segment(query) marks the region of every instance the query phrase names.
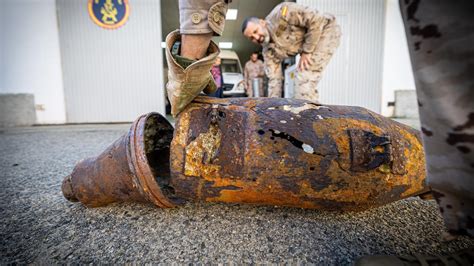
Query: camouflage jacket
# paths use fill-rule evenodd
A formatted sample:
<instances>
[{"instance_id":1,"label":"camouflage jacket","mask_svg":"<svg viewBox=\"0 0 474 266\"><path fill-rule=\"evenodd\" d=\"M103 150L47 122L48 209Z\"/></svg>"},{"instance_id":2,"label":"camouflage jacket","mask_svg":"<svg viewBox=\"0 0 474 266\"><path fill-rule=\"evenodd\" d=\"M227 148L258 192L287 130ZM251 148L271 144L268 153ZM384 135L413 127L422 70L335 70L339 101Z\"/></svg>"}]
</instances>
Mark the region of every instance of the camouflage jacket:
<instances>
[{"instance_id":1,"label":"camouflage jacket","mask_svg":"<svg viewBox=\"0 0 474 266\"><path fill-rule=\"evenodd\" d=\"M269 43L263 47L263 54L265 61L265 72L269 79L269 90L276 88L281 89L282 81L283 77L281 67L281 61L285 58L304 52L309 54L313 53L324 30L324 26L336 18L329 14L323 14L313 9L291 2L285 2L276 6L265 19L271 38Z\"/></svg>"}]
</instances>

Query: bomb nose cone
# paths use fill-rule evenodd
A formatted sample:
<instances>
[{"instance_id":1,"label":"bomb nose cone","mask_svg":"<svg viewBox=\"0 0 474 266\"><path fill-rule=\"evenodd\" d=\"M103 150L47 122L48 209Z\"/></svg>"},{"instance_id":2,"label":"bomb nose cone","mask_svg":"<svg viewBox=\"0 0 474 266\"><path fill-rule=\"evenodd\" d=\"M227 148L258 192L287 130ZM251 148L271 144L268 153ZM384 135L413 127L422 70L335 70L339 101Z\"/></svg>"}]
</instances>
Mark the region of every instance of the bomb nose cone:
<instances>
[{"instance_id":1,"label":"bomb nose cone","mask_svg":"<svg viewBox=\"0 0 474 266\"><path fill-rule=\"evenodd\" d=\"M173 127L166 118L157 113L150 113L141 116L133 123L129 131L113 143L97 156L84 159L78 162L70 175L65 177L62 184L62 191L65 198L70 201L78 201L89 207L97 207L116 202L134 201L139 202L151 202L162 208L169 208L181 204L182 200L171 198L167 195L173 195L167 190L170 173L169 162L169 146L173 137Z\"/></svg>"},{"instance_id":2,"label":"bomb nose cone","mask_svg":"<svg viewBox=\"0 0 474 266\"><path fill-rule=\"evenodd\" d=\"M73 202L77 202L78 200L75 196L73 191L71 179L71 175L69 175L65 177L62 183L62 192L65 198L70 201Z\"/></svg>"}]
</instances>

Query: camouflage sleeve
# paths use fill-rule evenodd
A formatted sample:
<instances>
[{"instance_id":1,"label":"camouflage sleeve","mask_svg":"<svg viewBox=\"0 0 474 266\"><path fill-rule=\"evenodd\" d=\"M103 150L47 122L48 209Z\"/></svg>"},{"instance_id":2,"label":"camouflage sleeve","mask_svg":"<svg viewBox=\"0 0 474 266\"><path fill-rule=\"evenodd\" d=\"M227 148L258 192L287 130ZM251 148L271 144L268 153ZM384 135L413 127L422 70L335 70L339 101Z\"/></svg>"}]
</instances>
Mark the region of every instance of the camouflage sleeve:
<instances>
[{"instance_id":1,"label":"camouflage sleeve","mask_svg":"<svg viewBox=\"0 0 474 266\"><path fill-rule=\"evenodd\" d=\"M282 6L282 14L289 24L297 26L307 28L306 32L304 36L303 53L313 53L323 31L324 23L326 20L319 12L313 9L294 3L286 3L286 5ZM287 10L283 9L287 8Z\"/></svg>"},{"instance_id":2,"label":"camouflage sleeve","mask_svg":"<svg viewBox=\"0 0 474 266\"><path fill-rule=\"evenodd\" d=\"M275 57L273 54L272 50L268 49L264 49L263 53L265 69L265 73L269 80L268 83L268 90L271 91L281 91L283 75L282 76L281 60Z\"/></svg>"},{"instance_id":3,"label":"camouflage sleeve","mask_svg":"<svg viewBox=\"0 0 474 266\"><path fill-rule=\"evenodd\" d=\"M225 24L225 17L227 10L227 4L231 2L231 0L179 0L180 26L180 33L185 34L204 34L214 32L212 34L221 36L223 32Z\"/></svg>"}]
</instances>

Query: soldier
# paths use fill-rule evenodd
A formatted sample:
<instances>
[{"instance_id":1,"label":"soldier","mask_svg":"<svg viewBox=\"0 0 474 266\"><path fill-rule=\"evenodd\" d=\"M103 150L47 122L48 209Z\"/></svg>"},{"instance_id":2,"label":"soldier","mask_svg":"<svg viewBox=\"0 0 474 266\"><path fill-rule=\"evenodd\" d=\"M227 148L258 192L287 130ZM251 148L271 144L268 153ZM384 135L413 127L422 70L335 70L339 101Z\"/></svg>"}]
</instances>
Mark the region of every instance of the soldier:
<instances>
[{"instance_id":1,"label":"soldier","mask_svg":"<svg viewBox=\"0 0 474 266\"><path fill-rule=\"evenodd\" d=\"M285 2L276 6L264 20L253 17L247 18L242 25L242 33L253 42L262 45L265 64L265 72L269 79L269 97L281 97L283 76L280 62L285 58L299 54L301 55L295 80L295 98L317 101L318 97L317 84L321 78L321 74L339 45L341 33L333 15L320 13L317 11L304 6L289 2Z\"/></svg>"},{"instance_id":2,"label":"soldier","mask_svg":"<svg viewBox=\"0 0 474 266\"><path fill-rule=\"evenodd\" d=\"M447 231L444 236L445 240L453 240L459 235L474 236L474 94L474 79L472 75L474 63L474 25L471 20L474 9L474 2L470 0L445 1L441 0L420 1L416 0L399 0L400 4L415 78L422 134L426 158L427 180L438 203ZM443 256L404 256L400 258L392 256L369 256L360 258L354 265L424 265L429 261L431 265L474 265L474 249L471 248Z\"/></svg>"},{"instance_id":3,"label":"soldier","mask_svg":"<svg viewBox=\"0 0 474 266\"><path fill-rule=\"evenodd\" d=\"M474 49L472 45L474 41L474 27L472 16L474 9L474 2L469 0L444 1L440 0L431 1L400 1L414 73L418 98L422 134L426 156L428 181L438 202L449 234L458 235L462 234L474 236L474 86L473 70L474 62Z\"/></svg>"},{"instance_id":4,"label":"soldier","mask_svg":"<svg viewBox=\"0 0 474 266\"><path fill-rule=\"evenodd\" d=\"M259 97L264 97L263 85L264 69L264 65L262 61L258 59L258 52L253 52L251 55L250 60L245 64L244 71L244 76L246 88L247 93L248 97L254 97L253 90L253 79L257 78L258 80L259 78Z\"/></svg>"},{"instance_id":5,"label":"soldier","mask_svg":"<svg viewBox=\"0 0 474 266\"><path fill-rule=\"evenodd\" d=\"M211 39L213 35L222 35L224 28L227 5L232 0L202 0L198 1L186 0L179 0L180 18L180 30L173 31L166 37L166 57L169 69L168 76L167 91L171 106L171 112L173 116L177 116L203 89L206 93L212 93L217 89L210 71L219 53L219 48Z\"/></svg>"}]
</instances>

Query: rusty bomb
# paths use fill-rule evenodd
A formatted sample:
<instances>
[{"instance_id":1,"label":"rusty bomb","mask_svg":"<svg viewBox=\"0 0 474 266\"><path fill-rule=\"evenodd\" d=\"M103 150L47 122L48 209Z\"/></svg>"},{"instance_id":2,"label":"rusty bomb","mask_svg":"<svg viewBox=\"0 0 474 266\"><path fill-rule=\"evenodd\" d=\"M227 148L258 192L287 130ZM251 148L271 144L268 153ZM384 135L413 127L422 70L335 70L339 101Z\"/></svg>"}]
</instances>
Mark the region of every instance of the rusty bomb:
<instances>
[{"instance_id":1,"label":"rusty bomb","mask_svg":"<svg viewBox=\"0 0 474 266\"><path fill-rule=\"evenodd\" d=\"M322 105L303 100L272 98L243 98L221 99L198 96L178 117L174 127L159 113L149 113L138 118L127 133L116 141L99 156L80 161L69 176L64 179L62 187L63 194L68 200L81 202L89 207L103 206L110 203L128 201L151 202L162 208L169 208L196 201L288 206L293 207L329 210L362 210L382 205L409 197L429 193L425 178L425 162L421 139L418 131L360 107Z\"/></svg>"}]
</instances>

